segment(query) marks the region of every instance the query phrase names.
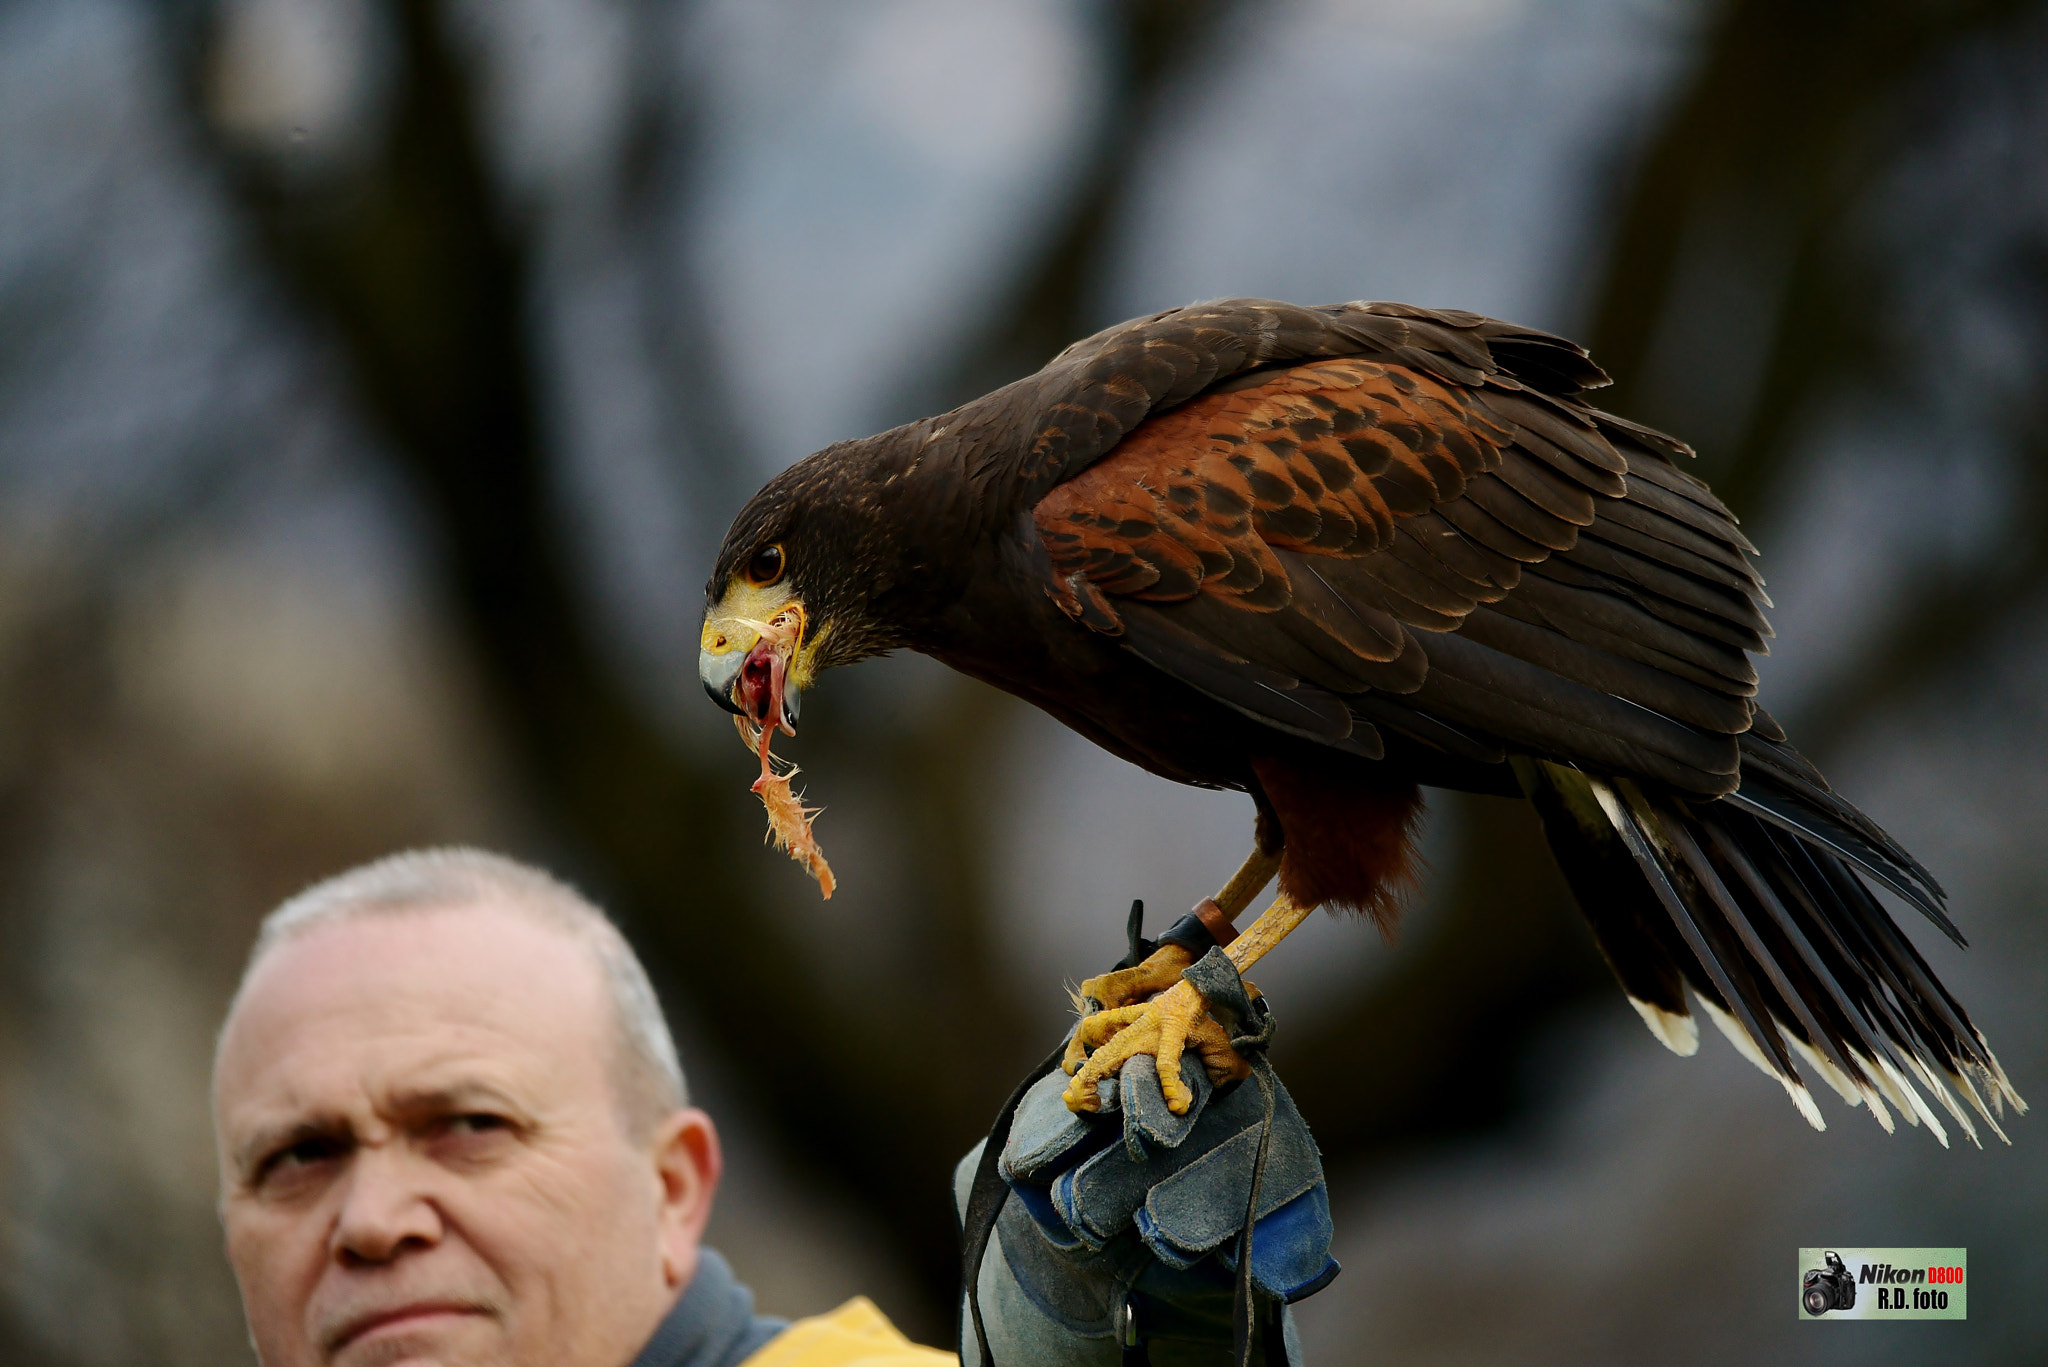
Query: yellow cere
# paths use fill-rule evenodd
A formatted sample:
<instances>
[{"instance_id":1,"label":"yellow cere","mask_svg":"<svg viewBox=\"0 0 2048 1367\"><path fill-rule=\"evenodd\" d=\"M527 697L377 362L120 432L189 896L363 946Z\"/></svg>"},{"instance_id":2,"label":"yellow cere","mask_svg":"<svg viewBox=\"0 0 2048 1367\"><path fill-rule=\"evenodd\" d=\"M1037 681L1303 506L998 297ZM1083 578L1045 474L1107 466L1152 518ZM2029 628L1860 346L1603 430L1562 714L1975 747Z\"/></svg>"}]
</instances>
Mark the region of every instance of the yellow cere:
<instances>
[{"instance_id":1,"label":"yellow cere","mask_svg":"<svg viewBox=\"0 0 2048 1367\"><path fill-rule=\"evenodd\" d=\"M827 631L821 630L814 636L807 631L808 622L802 603L794 598L788 582L758 587L735 577L722 599L707 612L700 638L700 649L714 655L750 650L762 638L762 624L792 630L796 648L788 662L788 681L801 691L813 683L817 650Z\"/></svg>"}]
</instances>

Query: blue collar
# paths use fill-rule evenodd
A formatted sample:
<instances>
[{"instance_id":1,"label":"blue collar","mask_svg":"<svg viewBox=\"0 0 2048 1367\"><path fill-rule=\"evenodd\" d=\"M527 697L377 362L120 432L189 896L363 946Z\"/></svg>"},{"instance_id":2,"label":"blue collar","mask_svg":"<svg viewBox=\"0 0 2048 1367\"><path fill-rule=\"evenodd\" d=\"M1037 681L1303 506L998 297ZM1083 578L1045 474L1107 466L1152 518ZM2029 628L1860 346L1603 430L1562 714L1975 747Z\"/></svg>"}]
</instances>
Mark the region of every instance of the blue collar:
<instances>
[{"instance_id":1,"label":"blue collar","mask_svg":"<svg viewBox=\"0 0 2048 1367\"><path fill-rule=\"evenodd\" d=\"M755 1315L752 1291L738 1282L722 1255L707 1247L700 1250L699 1266L693 1278L630 1367L737 1367L788 1326L785 1320Z\"/></svg>"}]
</instances>

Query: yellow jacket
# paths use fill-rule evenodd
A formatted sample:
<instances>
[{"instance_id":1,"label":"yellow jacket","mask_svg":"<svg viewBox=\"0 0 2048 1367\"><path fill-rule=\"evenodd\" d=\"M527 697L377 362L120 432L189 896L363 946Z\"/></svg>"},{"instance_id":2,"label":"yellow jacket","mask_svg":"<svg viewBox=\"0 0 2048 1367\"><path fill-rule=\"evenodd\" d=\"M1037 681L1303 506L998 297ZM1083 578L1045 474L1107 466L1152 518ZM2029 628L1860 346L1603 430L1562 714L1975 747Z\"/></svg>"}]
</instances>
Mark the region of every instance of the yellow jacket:
<instances>
[{"instance_id":1,"label":"yellow jacket","mask_svg":"<svg viewBox=\"0 0 2048 1367\"><path fill-rule=\"evenodd\" d=\"M956 1355L916 1345L899 1332L869 1299L857 1296L829 1313L796 1321L743 1363L741 1367L957 1367Z\"/></svg>"}]
</instances>

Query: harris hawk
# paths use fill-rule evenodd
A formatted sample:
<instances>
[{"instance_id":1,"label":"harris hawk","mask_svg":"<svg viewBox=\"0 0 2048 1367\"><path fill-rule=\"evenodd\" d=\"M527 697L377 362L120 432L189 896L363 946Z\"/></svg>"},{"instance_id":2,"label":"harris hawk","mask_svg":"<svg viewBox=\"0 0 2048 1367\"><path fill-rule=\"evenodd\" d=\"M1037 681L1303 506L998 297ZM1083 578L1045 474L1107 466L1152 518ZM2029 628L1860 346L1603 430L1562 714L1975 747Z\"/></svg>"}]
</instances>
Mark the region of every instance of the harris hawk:
<instances>
[{"instance_id":1,"label":"harris hawk","mask_svg":"<svg viewBox=\"0 0 2048 1367\"><path fill-rule=\"evenodd\" d=\"M1696 1007L1824 1129L1804 1078L1815 1076L1891 1130L1891 1109L1948 1141L1930 1097L1970 1136L2019 1099L1980 1033L1871 891L1888 888L1962 945L1936 879L1868 817L1837 795L1755 699L1769 603L1734 515L1682 464L1689 447L1586 402L1608 377L1571 341L1470 313L1374 302L1308 307L1244 298L1192 305L1124 323L1073 344L1038 372L950 412L819 451L771 479L732 522L708 585L699 674L716 702L767 734L794 726L797 696L825 669L907 647L1030 701L1107 750L1167 780L1249 793L1257 813L1243 867L1198 911L1242 972L1322 905L1389 923L1413 871L1424 786L1526 798L1620 986L1654 1035L1681 1056L1698 1047ZM1244 1067L1182 973L1194 951L1170 943L1139 965L1082 984L1087 1007L1067 1055L1068 1106L1084 1111L1129 1056L1153 1052L1170 1107L1188 1105L1177 1063L1190 1047L1219 1081ZM1277 896L1241 934L1231 924L1277 876Z\"/></svg>"}]
</instances>

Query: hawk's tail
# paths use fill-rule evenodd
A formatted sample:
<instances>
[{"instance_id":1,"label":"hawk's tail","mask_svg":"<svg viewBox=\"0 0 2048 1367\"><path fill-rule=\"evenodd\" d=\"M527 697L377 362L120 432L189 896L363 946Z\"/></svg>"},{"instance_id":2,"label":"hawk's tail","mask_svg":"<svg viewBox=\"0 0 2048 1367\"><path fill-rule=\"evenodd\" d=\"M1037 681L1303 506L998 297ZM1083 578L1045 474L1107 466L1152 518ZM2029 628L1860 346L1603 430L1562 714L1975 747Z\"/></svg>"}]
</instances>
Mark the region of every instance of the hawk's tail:
<instances>
[{"instance_id":1,"label":"hawk's tail","mask_svg":"<svg viewBox=\"0 0 2048 1367\"><path fill-rule=\"evenodd\" d=\"M1745 736L1743 787L1720 799L1703 799L1532 758L1514 761L1525 790L1541 815L1546 835L1609 963L1650 1030L1674 1052L1690 1056L1699 1041L1686 990L1741 1053L1781 1083L1811 1125L1825 1127L1801 1071L1817 1074L1852 1106L1863 1103L1889 1132L1891 1106L1947 1144L1946 1130L1922 1092L1932 1096L1975 1143L1978 1133L1964 1102L1998 1135L2005 1102L2026 1110L1980 1033L1862 880L1871 878L1915 904L1960 945L1937 883L1870 820L1835 796L1795 750Z\"/></svg>"}]
</instances>

